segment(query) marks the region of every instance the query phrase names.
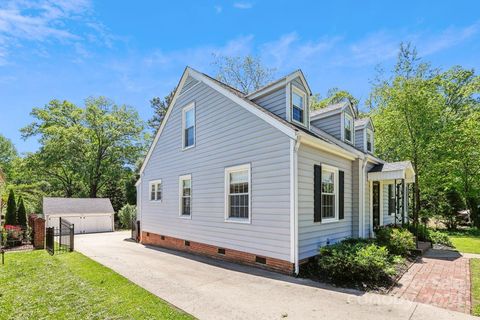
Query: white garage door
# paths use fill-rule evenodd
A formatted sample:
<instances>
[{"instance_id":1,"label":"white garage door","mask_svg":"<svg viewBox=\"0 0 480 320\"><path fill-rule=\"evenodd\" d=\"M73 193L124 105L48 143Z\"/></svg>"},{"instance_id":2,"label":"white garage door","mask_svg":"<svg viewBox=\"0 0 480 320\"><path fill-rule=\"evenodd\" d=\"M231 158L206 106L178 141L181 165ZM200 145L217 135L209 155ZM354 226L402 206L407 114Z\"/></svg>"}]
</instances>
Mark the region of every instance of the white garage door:
<instances>
[{"instance_id":1,"label":"white garage door","mask_svg":"<svg viewBox=\"0 0 480 320\"><path fill-rule=\"evenodd\" d=\"M112 219L111 215L82 215L80 216L64 216L63 218L70 222L70 223L74 224L74 229L76 234L82 233L86 233L107 232L113 231L113 226ZM52 227L59 228L59 216L49 216L47 220L47 226Z\"/></svg>"}]
</instances>

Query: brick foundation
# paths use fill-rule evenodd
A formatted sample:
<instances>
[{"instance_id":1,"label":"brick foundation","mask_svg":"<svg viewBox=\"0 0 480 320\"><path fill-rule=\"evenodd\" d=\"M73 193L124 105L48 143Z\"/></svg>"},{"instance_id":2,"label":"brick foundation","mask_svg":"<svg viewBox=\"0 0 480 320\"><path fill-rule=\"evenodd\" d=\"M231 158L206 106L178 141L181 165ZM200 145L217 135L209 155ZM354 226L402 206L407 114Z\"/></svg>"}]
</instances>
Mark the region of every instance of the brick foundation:
<instances>
[{"instance_id":1,"label":"brick foundation","mask_svg":"<svg viewBox=\"0 0 480 320\"><path fill-rule=\"evenodd\" d=\"M151 245L188 252L228 261L259 267L286 274L293 274L294 270L294 264L287 261L269 257L261 256L250 253L196 242L172 237L155 234L150 232L142 231L141 239L141 243L147 245ZM224 254L219 253L219 249L224 249ZM266 263L259 263L264 261Z\"/></svg>"}]
</instances>

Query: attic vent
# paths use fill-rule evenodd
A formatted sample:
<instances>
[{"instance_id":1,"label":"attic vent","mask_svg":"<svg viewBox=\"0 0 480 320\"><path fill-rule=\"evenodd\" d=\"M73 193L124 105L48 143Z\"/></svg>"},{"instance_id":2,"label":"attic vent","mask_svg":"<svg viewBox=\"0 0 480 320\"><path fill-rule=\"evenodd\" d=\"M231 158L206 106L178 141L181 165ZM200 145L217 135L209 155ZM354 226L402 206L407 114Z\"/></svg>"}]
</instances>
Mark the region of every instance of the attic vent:
<instances>
[{"instance_id":1,"label":"attic vent","mask_svg":"<svg viewBox=\"0 0 480 320\"><path fill-rule=\"evenodd\" d=\"M256 256L255 258L255 262L261 264L266 264L266 258L264 257Z\"/></svg>"},{"instance_id":2,"label":"attic vent","mask_svg":"<svg viewBox=\"0 0 480 320\"><path fill-rule=\"evenodd\" d=\"M146 235L147 235L148 238L150 235L148 231Z\"/></svg>"},{"instance_id":3,"label":"attic vent","mask_svg":"<svg viewBox=\"0 0 480 320\"><path fill-rule=\"evenodd\" d=\"M165 236L161 236L161 240L165 240Z\"/></svg>"},{"instance_id":4,"label":"attic vent","mask_svg":"<svg viewBox=\"0 0 480 320\"><path fill-rule=\"evenodd\" d=\"M185 240L184 243L185 246L190 246L190 241Z\"/></svg>"},{"instance_id":5,"label":"attic vent","mask_svg":"<svg viewBox=\"0 0 480 320\"><path fill-rule=\"evenodd\" d=\"M223 255L225 255L225 249L223 248L218 248L217 253Z\"/></svg>"}]
</instances>

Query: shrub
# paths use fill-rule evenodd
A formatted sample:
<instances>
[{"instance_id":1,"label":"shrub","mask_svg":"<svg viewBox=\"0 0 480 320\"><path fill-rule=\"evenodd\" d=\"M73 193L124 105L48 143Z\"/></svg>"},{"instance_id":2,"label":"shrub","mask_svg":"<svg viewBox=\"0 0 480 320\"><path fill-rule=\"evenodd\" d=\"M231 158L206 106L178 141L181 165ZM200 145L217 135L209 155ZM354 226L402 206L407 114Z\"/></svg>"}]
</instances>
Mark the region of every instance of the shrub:
<instances>
[{"instance_id":1,"label":"shrub","mask_svg":"<svg viewBox=\"0 0 480 320\"><path fill-rule=\"evenodd\" d=\"M334 283L342 285L343 284L358 285L370 287L375 287L383 285L390 282L390 277L396 273L395 265L399 262L398 258L389 254L388 250L384 247L377 246L376 244L363 241L356 242L349 240L347 241L321 248L318 260L319 274L324 276Z\"/></svg>"},{"instance_id":2,"label":"shrub","mask_svg":"<svg viewBox=\"0 0 480 320\"><path fill-rule=\"evenodd\" d=\"M16 206L15 197L13 189L10 189L10 191L7 202L7 206L5 218L5 225L16 225L17 223L16 210Z\"/></svg>"},{"instance_id":3,"label":"shrub","mask_svg":"<svg viewBox=\"0 0 480 320\"><path fill-rule=\"evenodd\" d=\"M391 254L405 256L412 250L416 248L414 237L412 233L406 229L400 228L388 227L381 227L376 230L376 235L377 243L382 246L386 247Z\"/></svg>"},{"instance_id":4,"label":"shrub","mask_svg":"<svg viewBox=\"0 0 480 320\"><path fill-rule=\"evenodd\" d=\"M447 234L443 232L431 230L428 230L428 240L432 242L434 244L441 244L446 246L453 247L453 244Z\"/></svg>"},{"instance_id":5,"label":"shrub","mask_svg":"<svg viewBox=\"0 0 480 320\"><path fill-rule=\"evenodd\" d=\"M23 199L20 195L19 200L17 212L17 224L25 228L27 227L27 220L26 211Z\"/></svg>"},{"instance_id":6,"label":"shrub","mask_svg":"<svg viewBox=\"0 0 480 320\"><path fill-rule=\"evenodd\" d=\"M136 216L136 207L132 205L128 204L127 204L119 210L118 215L121 227L124 228L130 228L132 219Z\"/></svg>"}]
</instances>

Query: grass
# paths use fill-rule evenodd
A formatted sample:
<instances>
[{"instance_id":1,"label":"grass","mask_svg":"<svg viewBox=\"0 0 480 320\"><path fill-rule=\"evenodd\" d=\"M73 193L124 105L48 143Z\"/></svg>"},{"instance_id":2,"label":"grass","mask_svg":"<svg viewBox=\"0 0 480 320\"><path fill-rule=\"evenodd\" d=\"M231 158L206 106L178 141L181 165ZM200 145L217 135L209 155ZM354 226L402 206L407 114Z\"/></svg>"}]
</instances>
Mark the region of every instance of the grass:
<instances>
[{"instance_id":1,"label":"grass","mask_svg":"<svg viewBox=\"0 0 480 320\"><path fill-rule=\"evenodd\" d=\"M476 316L480 316L480 259L471 259L470 261L472 288L471 287L472 301L472 314Z\"/></svg>"},{"instance_id":2,"label":"grass","mask_svg":"<svg viewBox=\"0 0 480 320\"><path fill-rule=\"evenodd\" d=\"M453 231L448 232L449 237L451 240L455 248L459 251L465 253L471 253L480 254L480 230L475 228L465 230Z\"/></svg>"},{"instance_id":3,"label":"grass","mask_svg":"<svg viewBox=\"0 0 480 320\"><path fill-rule=\"evenodd\" d=\"M51 256L43 250L29 252L5 253L5 266L0 265L0 319L192 319L192 317L131 282L120 275L79 253L67 253Z\"/></svg>"}]
</instances>

